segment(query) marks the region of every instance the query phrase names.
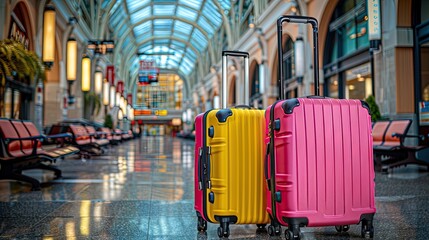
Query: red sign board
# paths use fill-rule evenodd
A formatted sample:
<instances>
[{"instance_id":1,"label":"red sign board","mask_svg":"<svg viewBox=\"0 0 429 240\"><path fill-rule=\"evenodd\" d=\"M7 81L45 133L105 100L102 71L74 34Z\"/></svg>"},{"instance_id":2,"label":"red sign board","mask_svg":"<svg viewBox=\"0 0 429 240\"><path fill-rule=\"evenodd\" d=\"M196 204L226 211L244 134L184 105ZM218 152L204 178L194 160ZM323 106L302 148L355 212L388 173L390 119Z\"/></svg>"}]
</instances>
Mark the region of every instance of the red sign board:
<instances>
[{"instance_id":1,"label":"red sign board","mask_svg":"<svg viewBox=\"0 0 429 240\"><path fill-rule=\"evenodd\" d=\"M124 82L121 80L119 80L117 84L117 92L121 93L121 95L123 94L124 90Z\"/></svg>"},{"instance_id":2,"label":"red sign board","mask_svg":"<svg viewBox=\"0 0 429 240\"><path fill-rule=\"evenodd\" d=\"M127 95L127 99L128 105L129 103L132 107L132 94L130 93L128 94Z\"/></svg>"},{"instance_id":3,"label":"red sign board","mask_svg":"<svg viewBox=\"0 0 429 240\"><path fill-rule=\"evenodd\" d=\"M107 66L106 71L106 76L107 80L110 84L112 86L116 85L115 84L115 77L114 66L110 65L112 66Z\"/></svg>"}]
</instances>

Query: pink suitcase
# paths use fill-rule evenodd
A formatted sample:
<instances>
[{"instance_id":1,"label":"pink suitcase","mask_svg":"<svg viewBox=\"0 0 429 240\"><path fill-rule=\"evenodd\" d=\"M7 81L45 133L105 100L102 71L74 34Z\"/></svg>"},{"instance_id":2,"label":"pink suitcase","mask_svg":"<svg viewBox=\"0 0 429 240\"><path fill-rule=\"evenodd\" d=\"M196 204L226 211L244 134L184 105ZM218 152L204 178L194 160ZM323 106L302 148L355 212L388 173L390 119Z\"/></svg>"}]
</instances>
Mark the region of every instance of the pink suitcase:
<instances>
[{"instance_id":1,"label":"pink suitcase","mask_svg":"<svg viewBox=\"0 0 429 240\"><path fill-rule=\"evenodd\" d=\"M362 223L361 232L362 237L373 237L373 217L375 213L375 191L372 146L371 123L368 104L360 100L333 99L316 96L311 96L304 98L297 98L278 101L268 108L265 113L267 154L265 165L265 175L268 184L267 197L267 210L272 218L288 228L285 232L286 239L300 239L300 227L335 226L338 232L349 230L349 225ZM278 21L278 41L282 43L282 22L309 23L313 26L314 40L314 67L318 70L317 20L313 18L300 16L281 16ZM280 230L278 226L271 225L268 230L270 235L278 234ZM315 70L315 89L318 94L318 72ZM283 59L281 45L279 44L279 59ZM282 64L279 64L280 76L282 76Z\"/></svg>"},{"instance_id":2,"label":"pink suitcase","mask_svg":"<svg viewBox=\"0 0 429 240\"><path fill-rule=\"evenodd\" d=\"M195 164L194 171L195 180L194 183L194 206L198 219L198 226L197 224L198 231L207 231L207 223L208 219L204 215L203 194L204 194L203 188L199 186L199 181L202 177L200 176L201 172L200 160L202 153L199 152L203 145L203 136L204 138L203 131L203 122L205 113L200 113L202 114L197 115L194 122L195 126L195 130L196 136L195 134L194 164Z\"/></svg>"}]
</instances>

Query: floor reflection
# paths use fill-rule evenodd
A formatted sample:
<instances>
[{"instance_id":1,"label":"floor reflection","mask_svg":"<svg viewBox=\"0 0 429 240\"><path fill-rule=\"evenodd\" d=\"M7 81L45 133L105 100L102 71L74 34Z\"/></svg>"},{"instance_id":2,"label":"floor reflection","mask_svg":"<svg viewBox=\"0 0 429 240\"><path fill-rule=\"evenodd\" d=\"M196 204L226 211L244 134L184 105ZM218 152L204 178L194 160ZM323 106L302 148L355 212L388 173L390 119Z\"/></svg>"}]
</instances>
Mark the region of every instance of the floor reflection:
<instances>
[{"instance_id":1,"label":"floor reflection","mask_svg":"<svg viewBox=\"0 0 429 240\"><path fill-rule=\"evenodd\" d=\"M197 233L196 228L196 219L193 204L193 180L194 142L177 138L154 136L147 136L111 147L103 156L95 157L85 162L74 158L69 158L56 163L63 171L63 179L53 180L53 174L36 170L26 171L30 175L44 182L42 191L31 192L28 185L16 182L0 181L0 239L217 239L217 224L209 224L207 233ZM406 168L399 168L388 174L376 174L376 201L377 213L375 217L375 239L429 239L428 231L429 209L429 174L423 169L410 166ZM304 239L360 239L360 226L352 226L348 234L338 234L333 227L319 228L302 228ZM231 239L271 239L265 231L257 231L255 225L231 225Z\"/></svg>"}]
</instances>

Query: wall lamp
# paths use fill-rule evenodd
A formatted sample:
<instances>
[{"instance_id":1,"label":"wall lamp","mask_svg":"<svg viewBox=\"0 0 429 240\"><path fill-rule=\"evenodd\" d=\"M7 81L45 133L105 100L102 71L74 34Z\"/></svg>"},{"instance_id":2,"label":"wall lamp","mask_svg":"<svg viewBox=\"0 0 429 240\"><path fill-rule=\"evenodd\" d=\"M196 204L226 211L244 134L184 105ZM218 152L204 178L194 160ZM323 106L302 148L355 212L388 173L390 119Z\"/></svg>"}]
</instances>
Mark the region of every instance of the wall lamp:
<instances>
[{"instance_id":1,"label":"wall lamp","mask_svg":"<svg viewBox=\"0 0 429 240\"><path fill-rule=\"evenodd\" d=\"M72 38L67 39L66 54L66 77L68 84L68 104L74 104L75 102L75 98L72 94L71 90L72 86L76 79L77 67L77 43L76 39Z\"/></svg>"},{"instance_id":2,"label":"wall lamp","mask_svg":"<svg viewBox=\"0 0 429 240\"><path fill-rule=\"evenodd\" d=\"M81 89L83 92L87 92L90 91L91 83L91 61L89 57L85 55L82 59L82 82Z\"/></svg>"},{"instance_id":3,"label":"wall lamp","mask_svg":"<svg viewBox=\"0 0 429 240\"><path fill-rule=\"evenodd\" d=\"M44 9L43 22L43 41L42 60L47 69L49 69L52 67L55 60L55 37L56 19L56 15L55 8L53 5L49 4L47 5L46 5Z\"/></svg>"}]
</instances>

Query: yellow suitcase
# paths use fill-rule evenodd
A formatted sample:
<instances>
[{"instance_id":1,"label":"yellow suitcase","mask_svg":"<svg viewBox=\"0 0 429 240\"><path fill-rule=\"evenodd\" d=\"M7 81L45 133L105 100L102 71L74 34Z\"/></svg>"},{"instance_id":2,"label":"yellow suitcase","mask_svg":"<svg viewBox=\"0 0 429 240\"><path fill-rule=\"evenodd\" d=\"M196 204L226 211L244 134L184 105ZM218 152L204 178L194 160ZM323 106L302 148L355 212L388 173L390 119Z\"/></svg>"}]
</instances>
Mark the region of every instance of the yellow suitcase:
<instances>
[{"instance_id":1,"label":"yellow suitcase","mask_svg":"<svg viewBox=\"0 0 429 240\"><path fill-rule=\"evenodd\" d=\"M196 208L199 221L198 230L206 230L206 221L214 223L220 223L218 230L218 237L229 237L229 224L257 224L259 228L263 228L271 221L266 210L266 201L265 197L266 185L264 175L264 158L265 154L264 137L265 121L264 110L251 109L247 106L231 108L226 108L226 89L222 89L223 97L223 109L211 110L197 116L196 123L196 138L200 139L198 135L202 134L200 143L196 144L196 151L200 156L196 160L201 159L196 165L197 169L196 174ZM248 64L248 53L223 51L223 72L225 72L226 55L245 56L245 65ZM198 194L202 195L201 204L197 203ZM225 74L221 85L225 86ZM246 72L246 82L249 76Z\"/></svg>"}]
</instances>

